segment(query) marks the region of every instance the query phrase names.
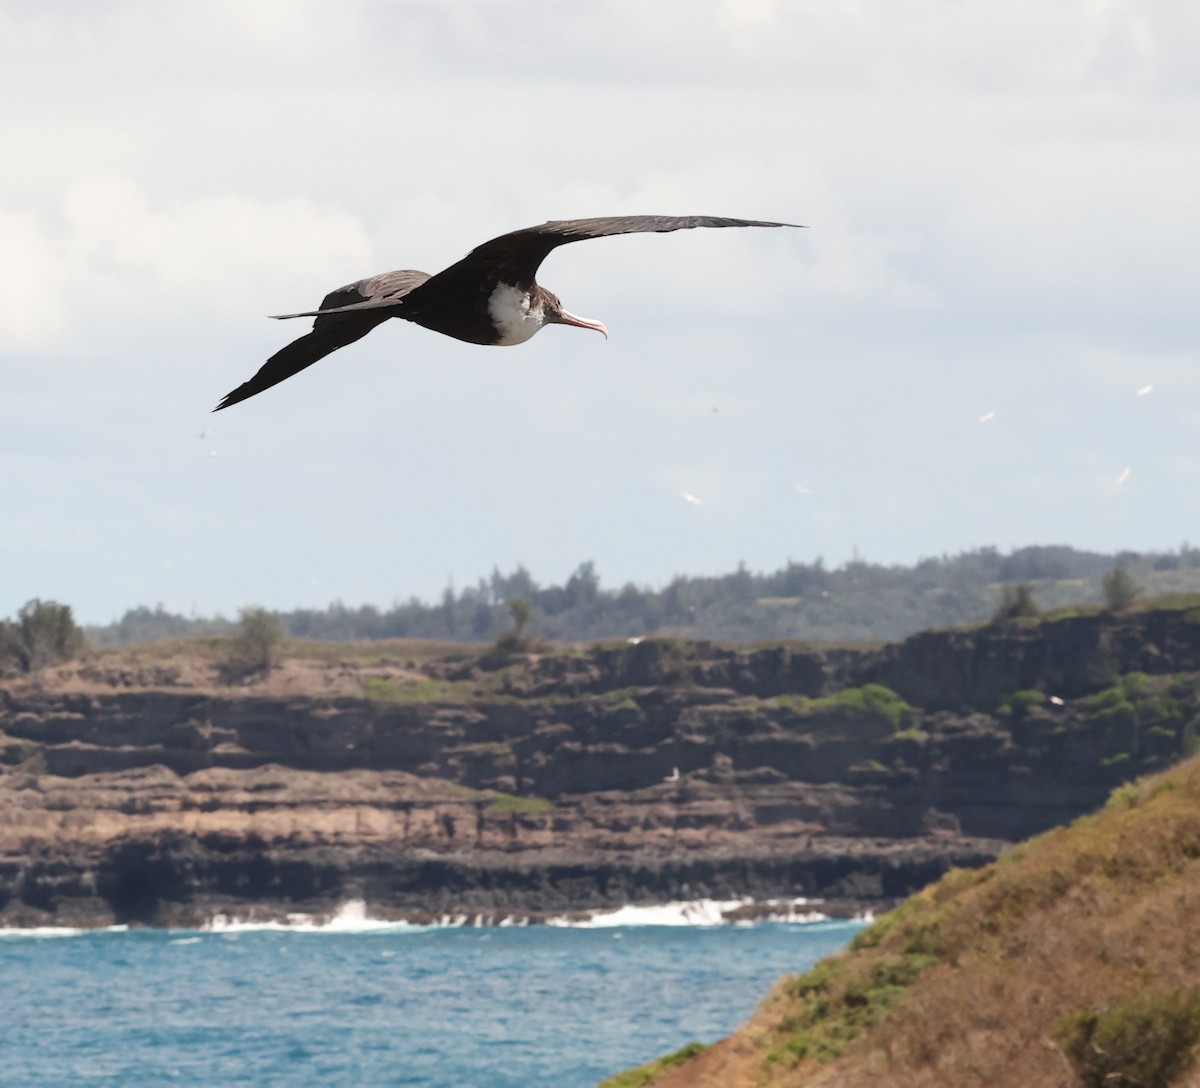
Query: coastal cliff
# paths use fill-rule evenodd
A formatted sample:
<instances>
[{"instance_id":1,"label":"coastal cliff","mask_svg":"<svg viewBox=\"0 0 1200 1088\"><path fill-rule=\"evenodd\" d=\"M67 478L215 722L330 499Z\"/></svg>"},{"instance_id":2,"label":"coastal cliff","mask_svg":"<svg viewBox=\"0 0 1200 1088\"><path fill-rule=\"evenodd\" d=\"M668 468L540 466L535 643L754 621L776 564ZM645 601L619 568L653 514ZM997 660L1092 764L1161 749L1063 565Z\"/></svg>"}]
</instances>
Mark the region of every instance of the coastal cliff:
<instances>
[{"instance_id":1,"label":"coastal cliff","mask_svg":"<svg viewBox=\"0 0 1200 1088\"><path fill-rule=\"evenodd\" d=\"M352 898L380 917L532 917L671 899L820 897L864 903L905 897L953 866L978 866L1013 842L1098 807L1116 784L1180 758L1195 743L1200 614L1183 608L921 634L883 648L741 647L652 639L511 655L398 642L342 646L293 644L283 666L238 684L223 683L218 644L200 642L105 653L0 686L0 923L10 925L196 924L218 913L266 917L331 911Z\"/></svg>"}]
</instances>

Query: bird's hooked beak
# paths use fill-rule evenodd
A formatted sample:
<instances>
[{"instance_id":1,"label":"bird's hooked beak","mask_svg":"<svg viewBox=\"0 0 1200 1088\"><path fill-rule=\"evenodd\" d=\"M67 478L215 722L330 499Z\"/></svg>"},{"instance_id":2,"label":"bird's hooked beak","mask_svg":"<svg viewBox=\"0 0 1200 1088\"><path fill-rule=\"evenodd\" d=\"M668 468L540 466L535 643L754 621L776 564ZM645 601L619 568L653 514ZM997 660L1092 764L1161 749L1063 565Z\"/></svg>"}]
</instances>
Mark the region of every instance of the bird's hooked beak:
<instances>
[{"instance_id":1,"label":"bird's hooked beak","mask_svg":"<svg viewBox=\"0 0 1200 1088\"><path fill-rule=\"evenodd\" d=\"M550 323L559 323L597 331L603 334L607 340L608 331L606 327L602 322L577 316L559 307L547 315Z\"/></svg>"}]
</instances>

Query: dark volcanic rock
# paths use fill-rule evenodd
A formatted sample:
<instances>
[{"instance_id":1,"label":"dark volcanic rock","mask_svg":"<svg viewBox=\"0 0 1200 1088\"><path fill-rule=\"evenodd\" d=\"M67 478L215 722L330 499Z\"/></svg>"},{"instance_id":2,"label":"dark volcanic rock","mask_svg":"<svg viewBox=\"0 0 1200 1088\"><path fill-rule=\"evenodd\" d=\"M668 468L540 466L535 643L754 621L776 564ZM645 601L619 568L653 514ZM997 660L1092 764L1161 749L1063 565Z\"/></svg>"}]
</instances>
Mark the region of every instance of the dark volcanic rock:
<instances>
[{"instance_id":1,"label":"dark volcanic rock","mask_svg":"<svg viewBox=\"0 0 1200 1088\"><path fill-rule=\"evenodd\" d=\"M877 682L891 687L909 701L927 710L994 709L1006 696L1018 690L1038 689L1067 698L1078 698L1112 683L1118 676L1139 671L1154 674L1200 671L1200 616L1194 611L1160 611L1147 613L1077 616L1031 626L999 625L960 631L924 632L861 658L849 670L854 683Z\"/></svg>"}]
</instances>

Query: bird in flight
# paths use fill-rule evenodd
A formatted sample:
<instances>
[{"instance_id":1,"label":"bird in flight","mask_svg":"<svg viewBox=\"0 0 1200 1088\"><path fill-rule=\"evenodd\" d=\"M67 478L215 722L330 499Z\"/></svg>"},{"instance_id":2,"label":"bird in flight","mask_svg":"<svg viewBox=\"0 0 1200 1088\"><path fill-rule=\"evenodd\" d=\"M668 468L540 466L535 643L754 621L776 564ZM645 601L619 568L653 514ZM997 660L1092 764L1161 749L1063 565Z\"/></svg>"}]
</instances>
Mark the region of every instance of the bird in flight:
<instances>
[{"instance_id":1,"label":"bird in flight","mask_svg":"<svg viewBox=\"0 0 1200 1088\"><path fill-rule=\"evenodd\" d=\"M570 325L607 334L605 324L569 313L554 294L535 282L535 275L542 261L558 246L589 239L640 232L669 232L682 229L736 227L791 227L797 224L704 216L620 216L554 221L512 232L483 243L459 261L434 276L416 270L399 270L364 279L328 293L317 310L277 316L279 320L314 316L313 329L272 356L252 378L225 396L215 410L220 411L278 384L336 350L357 341L389 318L400 318L471 344L506 346L523 343L548 324Z\"/></svg>"}]
</instances>

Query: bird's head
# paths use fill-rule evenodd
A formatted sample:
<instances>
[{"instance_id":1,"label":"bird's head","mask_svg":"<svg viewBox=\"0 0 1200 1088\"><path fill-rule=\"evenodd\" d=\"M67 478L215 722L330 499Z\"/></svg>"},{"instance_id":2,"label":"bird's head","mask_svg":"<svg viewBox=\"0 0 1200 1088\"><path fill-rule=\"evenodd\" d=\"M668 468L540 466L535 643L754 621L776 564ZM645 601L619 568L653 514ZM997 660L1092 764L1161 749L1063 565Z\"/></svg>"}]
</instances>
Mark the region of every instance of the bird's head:
<instances>
[{"instance_id":1,"label":"bird's head","mask_svg":"<svg viewBox=\"0 0 1200 1088\"><path fill-rule=\"evenodd\" d=\"M542 304L543 320L545 324L556 323L594 330L600 332L607 338L607 328L602 322L577 316L571 313L564 308L556 295L539 286L540 296L539 300Z\"/></svg>"}]
</instances>

